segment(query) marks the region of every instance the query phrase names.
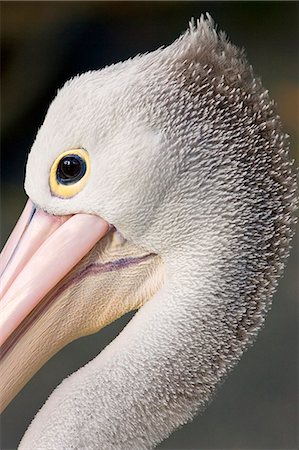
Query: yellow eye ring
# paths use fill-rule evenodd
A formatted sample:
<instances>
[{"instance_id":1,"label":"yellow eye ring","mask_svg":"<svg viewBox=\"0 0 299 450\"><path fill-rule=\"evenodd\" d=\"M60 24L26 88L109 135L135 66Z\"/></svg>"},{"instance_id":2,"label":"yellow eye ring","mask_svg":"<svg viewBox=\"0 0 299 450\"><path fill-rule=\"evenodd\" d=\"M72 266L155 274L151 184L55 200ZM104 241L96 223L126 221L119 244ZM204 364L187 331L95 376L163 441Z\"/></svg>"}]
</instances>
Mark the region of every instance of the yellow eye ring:
<instances>
[{"instance_id":1,"label":"yellow eye ring","mask_svg":"<svg viewBox=\"0 0 299 450\"><path fill-rule=\"evenodd\" d=\"M50 172L50 176L49 181L51 192L55 196L63 198L69 198L74 196L84 188L88 179L90 171L90 162L88 152L83 149L71 149L59 155L52 165Z\"/></svg>"}]
</instances>

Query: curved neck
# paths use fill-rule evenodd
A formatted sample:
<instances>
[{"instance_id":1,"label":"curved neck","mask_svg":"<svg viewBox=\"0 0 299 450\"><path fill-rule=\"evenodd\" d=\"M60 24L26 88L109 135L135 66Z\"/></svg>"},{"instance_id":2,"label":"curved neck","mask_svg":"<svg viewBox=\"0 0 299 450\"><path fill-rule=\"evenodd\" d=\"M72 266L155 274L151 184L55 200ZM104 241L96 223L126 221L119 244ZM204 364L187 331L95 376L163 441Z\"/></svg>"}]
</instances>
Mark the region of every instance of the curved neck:
<instances>
[{"instance_id":1,"label":"curved neck","mask_svg":"<svg viewBox=\"0 0 299 450\"><path fill-rule=\"evenodd\" d=\"M120 335L96 358L66 380L56 389L29 428L21 444L20 449L61 448L146 449L152 448L168 436L174 429L188 420L207 402L220 379L240 356L247 337L237 332L245 305L241 308L240 301L235 302L241 291L234 293L234 285L229 293L227 280L219 278L221 267L213 266L213 258L210 254L209 263L203 258L201 265L175 258L179 267L169 265L165 286L155 297L142 307Z\"/></svg>"}]
</instances>

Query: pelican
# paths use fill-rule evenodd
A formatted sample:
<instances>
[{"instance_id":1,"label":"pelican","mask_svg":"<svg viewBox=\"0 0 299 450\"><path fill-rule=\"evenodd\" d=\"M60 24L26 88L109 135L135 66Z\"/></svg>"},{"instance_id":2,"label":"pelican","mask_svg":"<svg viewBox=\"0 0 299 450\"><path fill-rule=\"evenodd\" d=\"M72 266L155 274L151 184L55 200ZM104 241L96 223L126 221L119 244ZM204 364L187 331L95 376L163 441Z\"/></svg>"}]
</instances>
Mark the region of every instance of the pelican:
<instances>
[{"instance_id":1,"label":"pelican","mask_svg":"<svg viewBox=\"0 0 299 450\"><path fill-rule=\"evenodd\" d=\"M288 154L288 143L273 103L248 64L243 53L228 41L224 33L216 31L212 18L202 17L171 45L97 71L87 72L68 81L51 104L28 157L25 185L29 200L2 254L1 354L2 409L6 406L39 368L62 347L81 336L94 333L129 311L138 310L127 326L97 357L61 383L37 414L20 443L20 450L60 450L64 449L139 450L153 448L207 405L218 386L253 341L262 325L287 256L295 222L295 180Z\"/></svg>"}]
</instances>

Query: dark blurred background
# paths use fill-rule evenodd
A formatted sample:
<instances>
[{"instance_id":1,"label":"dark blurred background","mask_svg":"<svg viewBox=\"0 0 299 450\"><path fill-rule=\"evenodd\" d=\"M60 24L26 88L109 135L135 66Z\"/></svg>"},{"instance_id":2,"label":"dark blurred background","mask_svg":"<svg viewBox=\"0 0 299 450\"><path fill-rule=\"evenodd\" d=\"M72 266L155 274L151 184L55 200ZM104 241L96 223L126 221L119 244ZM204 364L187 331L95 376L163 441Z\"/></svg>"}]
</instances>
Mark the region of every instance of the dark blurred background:
<instances>
[{"instance_id":1,"label":"dark blurred background","mask_svg":"<svg viewBox=\"0 0 299 450\"><path fill-rule=\"evenodd\" d=\"M23 188L24 171L27 154L55 92L69 78L79 73L107 65L170 43L187 28L189 19L207 11L237 46L245 47L249 60L276 101L286 132L290 134L292 157L298 158L298 68L298 2L13 2L1 1L2 76L1 89L1 155L2 159L1 192L2 196L1 215L1 235L3 244L26 200ZM298 449L298 303L296 242L265 325L252 349L245 354L238 366L219 390L215 399L203 415L176 432L158 448L172 449ZM5 411L2 417L2 449L15 449L21 437L35 414L58 383L68 375L91 359L118 334L130 317L126 316L94 336L83 338L64 349L42 368Z\"/></svg>"}]
</instances>

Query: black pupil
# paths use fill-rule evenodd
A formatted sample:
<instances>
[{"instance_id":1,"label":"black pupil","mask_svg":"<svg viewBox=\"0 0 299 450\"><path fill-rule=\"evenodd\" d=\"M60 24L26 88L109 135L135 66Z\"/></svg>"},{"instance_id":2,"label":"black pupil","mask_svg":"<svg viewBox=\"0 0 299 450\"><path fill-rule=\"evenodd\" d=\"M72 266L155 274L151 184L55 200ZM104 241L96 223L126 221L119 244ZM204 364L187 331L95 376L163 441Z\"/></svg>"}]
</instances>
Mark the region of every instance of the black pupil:
<instances>
[{"instance_id":1,"label":"black pupil","mask_svg":"<svg viewBox=\"0 0 299 450\"><path fill-rule=\"evenodd\" d=\"M86 171L86 165L84 160L80 156L76 155L69 155L64 157L59 161L57 169L57 179L59 183L64 184L71 184L76 182L81 179L84 175Z\"/></svg>"}]
</instances>

